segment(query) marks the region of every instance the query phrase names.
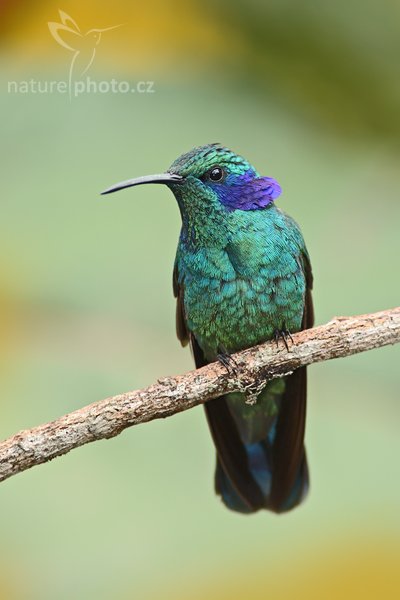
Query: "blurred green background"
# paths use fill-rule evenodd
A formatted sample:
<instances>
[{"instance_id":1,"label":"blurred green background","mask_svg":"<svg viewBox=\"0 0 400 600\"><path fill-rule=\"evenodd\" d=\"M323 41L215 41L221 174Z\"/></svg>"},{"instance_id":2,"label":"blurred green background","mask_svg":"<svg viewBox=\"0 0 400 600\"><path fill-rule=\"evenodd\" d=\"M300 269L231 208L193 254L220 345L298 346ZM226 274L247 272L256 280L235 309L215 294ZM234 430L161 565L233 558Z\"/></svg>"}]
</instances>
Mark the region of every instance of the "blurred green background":
<instances>
[{"instance_id":1,"label":"blurred green background","mask_svg":"<svg viewBox=\"0 0 400 600\"><path fill-rule=\"evenodd\" d=\"M116 181L165 169L178 155L196 145L219 141L245 155L263 174L275 177L285 190L278 203L300 222L314 265L317 324L335 317L389 308L399 304L400 3L351 0L326 3L269 0L197 1L87 3L14 0L0 3L1 130L0 297L0 434L2 438L113 394L149 384L161 376L183 372L193 365L188 351L181 349L175 337L171 274L180 223L177 207L169 191L155 186L102 199L98 192ZM4 482L0 487L0 598L21 600L202 598L235 599L398 598L400 594L399 365L398 346L311 367L307 439L312 488L306 504L281 518L267 513L246 517L228 512L213 494L214 451L201 408L138 427L110 441L96 443ZM59 20L59 7L75 19L82 31L122 24L120 28L104 33L88 76L95 80L154 81L154 94L84 94L70 101L65 94L8 93L8 81L67 80L72 54L52 39L46 22Z\"/></svg>"}]
</instances>

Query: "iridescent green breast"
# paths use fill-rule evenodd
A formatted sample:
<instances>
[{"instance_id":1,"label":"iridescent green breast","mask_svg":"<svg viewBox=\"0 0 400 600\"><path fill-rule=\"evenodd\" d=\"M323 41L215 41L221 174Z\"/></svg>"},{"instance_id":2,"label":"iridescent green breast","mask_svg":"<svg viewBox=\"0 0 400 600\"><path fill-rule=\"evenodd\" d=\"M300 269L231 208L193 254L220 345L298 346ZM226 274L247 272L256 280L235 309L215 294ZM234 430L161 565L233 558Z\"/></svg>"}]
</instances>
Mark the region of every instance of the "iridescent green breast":
<instances>
[{"instance_id":1,"label":"iridescent green breast","mask_svg":"<svg viewBox=\"0 0 400 600\"><path fill-rule=\"evenodd\" d=\"M301 255L303 242L300 232L284 214L274 208L256 213L242 213L231 216L232 225L227 243L220 247L198 247L189 251L186 246L178 248L177 263L180 282L184 291L184 311L188 329L193 334L208 360L213 360L221 348L231 353L272 338L275 330L286 328L293 332L300 329L302 320L305 289L305 279L302 267Z\"/></svg>"}]
</instances>

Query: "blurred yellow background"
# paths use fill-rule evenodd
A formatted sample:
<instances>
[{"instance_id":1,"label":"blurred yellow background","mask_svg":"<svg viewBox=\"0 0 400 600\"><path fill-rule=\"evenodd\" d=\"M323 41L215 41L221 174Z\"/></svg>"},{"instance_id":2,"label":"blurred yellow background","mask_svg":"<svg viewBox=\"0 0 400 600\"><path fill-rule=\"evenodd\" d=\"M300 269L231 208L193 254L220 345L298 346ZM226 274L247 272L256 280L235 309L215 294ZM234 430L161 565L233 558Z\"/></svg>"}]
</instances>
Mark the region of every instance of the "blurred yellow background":
<instances>
[{"instance_id":1,"label":"blurred yellow background","mask_svg":"<svg viewBox=\"0 0 400 600\"><path fill-rule=\"evenodd\" d=\"M284 189L278 204L300 223L311 255L315 276L315 304L318 324L333 317L388 308L399 304L400 3L353 0L331 3L285 0L160 1L96 3L13 0L0 3L1 168L0 345L0 434L2 438L113 394L149 384L161 376L183 372L193 364L175 338L171 274L179 227L179 213L169 190L155 186L102 199L98 192L118 180L165 170L178 155L196 145L219 141L247 157L261 173L275 177ZM9 600L208 598L390 599L400 597L399 352L398 346L311 367L307 438L312 490L306 504L281 518L264 512L247 518L227 511L213 493L214 450L201 408L129 430L111 441L93 444L5 482L0 487L0 597ZM72 18L83 32L122 25L103 33L87 76L96 81L153 81L153 93L85 93L71 99L63 93L9 93L9 82L67 80L73 53L51 37L47 22L61 22L59 8Z\"/></svg>"}]
</instances>

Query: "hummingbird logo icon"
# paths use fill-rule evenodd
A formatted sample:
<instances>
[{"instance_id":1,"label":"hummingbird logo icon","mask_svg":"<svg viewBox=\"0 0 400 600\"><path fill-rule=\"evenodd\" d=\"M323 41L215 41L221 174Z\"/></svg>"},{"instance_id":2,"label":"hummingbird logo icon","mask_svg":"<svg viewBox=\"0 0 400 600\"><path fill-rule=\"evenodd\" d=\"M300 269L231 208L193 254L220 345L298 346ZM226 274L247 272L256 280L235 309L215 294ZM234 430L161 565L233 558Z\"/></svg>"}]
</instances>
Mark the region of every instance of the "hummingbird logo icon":
<instances>
[{"instance_id":1,"label":"hummingbird logo icon","mask_svg":"<svg viewBox=\"0 0 400 600\"><path fill-rule=\"evenodd\" d=\"M71 95L72 80L76 77L82 77L90 68L96 55L96 52L102 38L102 33L121 27L121 25L117 25L102 29L96 28L91 29L83 33L73 18L69 16L66 12L59 10L61 22L48 22L48 26L51 34L57 43L68 50L73 53L69 71L69 90Z\"/></svg>"}]
</instances>

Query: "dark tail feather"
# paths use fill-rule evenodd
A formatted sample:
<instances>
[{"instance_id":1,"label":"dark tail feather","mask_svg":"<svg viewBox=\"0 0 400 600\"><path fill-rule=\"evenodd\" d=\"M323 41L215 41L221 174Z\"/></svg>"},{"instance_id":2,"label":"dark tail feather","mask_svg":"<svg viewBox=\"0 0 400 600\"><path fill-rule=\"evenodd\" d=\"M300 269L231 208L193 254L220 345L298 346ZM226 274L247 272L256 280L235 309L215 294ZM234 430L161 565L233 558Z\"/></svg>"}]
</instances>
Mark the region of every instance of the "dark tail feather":
<instances>
[{"instance_id":1,"label":"dark tail feather","mask_svg":"<svg viewBox=\"0 0 400 600\"><path fill-rule=\"evenodd\" d=\"M306 368L302 368L295 371L286 381L286 387L280 408L276 427L276 431L272 449L272 467L273 475L269 501L271 509L278 512L290 509L291 505L287 507L287 502L291 497L293 489L299 487L299 494L306 486L308 490L308 472L305 454L304 441L306 411L307 379ZM300 479L303 484L300 486ZM301 500L301 495L297 500Z\"/></svg>"},{"instance_id":2,"label":"dark tail feather","mask_svg":"<svg viewBox=\"0 0 400 600\"><path fill-rule=\"evenodd\" d=\"M215 475L215 492L222 497L224 503L229 509L246 514L254 512L259 509L249 505L248 499L244 500L242 496L237 492L221 464L217 455Z\"/></svg>"},{"instance_id":3,"label":"dark tail feather","mask_svg":"<svg viewBox=\"0 0 400 600\"><path fill-rule=\"evenodd\" d=\"M216 492L225 498L224 493L232 498L232 506L227 506L242 512L254 512L263 506L264 500L263 495L251 471L245 446L242 441L235 423L224 396L204 404L210 430L217 450L217 464L215 480ZM235 508L236 505L243 509Z\"/></svg>"},{"instance_id":4,"label":"dark tail feather","mask_svg":"<svg viewBox=\"0 0 400 600\"><path fill-rule=\"evenodd\" d=\"M216 492L220 495L228 508L244 513L249 513L264 508L278 513L288 511L300 503L308 489L308 471L304 447L305 414L306 410L306 370L302 368L286 378L285 390L280 400L278 415L272 420L263 440L250 443L243 440L234 419L228 397L222 397L205 404L207 418L217 451L217 463L215 477Z\"/></svg>"}]
</instances>

